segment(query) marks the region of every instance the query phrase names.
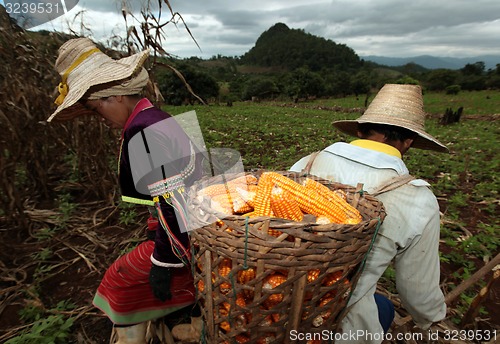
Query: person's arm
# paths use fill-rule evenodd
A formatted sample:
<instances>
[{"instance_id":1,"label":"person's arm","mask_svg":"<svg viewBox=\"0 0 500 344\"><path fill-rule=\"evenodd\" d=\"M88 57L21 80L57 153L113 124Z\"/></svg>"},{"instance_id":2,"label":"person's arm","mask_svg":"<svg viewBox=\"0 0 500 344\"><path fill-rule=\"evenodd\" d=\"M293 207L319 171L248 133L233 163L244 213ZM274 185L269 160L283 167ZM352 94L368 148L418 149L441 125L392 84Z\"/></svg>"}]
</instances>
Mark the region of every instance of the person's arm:
<instances>
[{"instance_id":1,"label":"person's arm","mask_svg":"<svg viewBox=\"0 0 500 344\"><path fill-rule=\"evenodd\" d=\"M446 312L446 307L443 294L439 287L440 277L439 242L440 228L439 209L434 197L425 202L419 203L410 219L413 223L406 224L410 226L424 226L421 235L414 237L411 243L395 257L396 281L396 286L403 304L409 312L418 326L424 329L428 328L432 323L444 319Z\"/></svg>"}]
</instances>

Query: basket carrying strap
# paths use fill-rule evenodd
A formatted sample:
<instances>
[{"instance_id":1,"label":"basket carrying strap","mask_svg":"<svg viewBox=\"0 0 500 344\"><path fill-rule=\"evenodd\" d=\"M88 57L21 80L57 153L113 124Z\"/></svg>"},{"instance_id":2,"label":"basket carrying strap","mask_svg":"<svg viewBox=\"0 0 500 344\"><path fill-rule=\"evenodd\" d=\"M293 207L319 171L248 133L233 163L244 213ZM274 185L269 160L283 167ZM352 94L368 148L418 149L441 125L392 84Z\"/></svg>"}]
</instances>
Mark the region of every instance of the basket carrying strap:
<instances>
[{"instance_id":1,"label":"basket carrying strap","mask_svg":"<svg viewBox=\"0 0 500 344\"><path fill-rule=\"evenodd\" d=\"M381 194L386 192L391 191L400 187L417 178L409 174L405 174L407 175L403 175L392 178L385 183L378 187L370 193L370 195L375 196L377 196Z\"/></svg>"},{"instance_id":2,"label":"basket carrying strap","mask_svg":"<svg viewBox=\"0 0 500 344\"><path fill-rule=\"evenodd\" d=\"M305 167L302 169L301 174L309 175L313 164L317 156L321 151L316 151L311 154L309 159Z\"/></svg>"}]
</instances>

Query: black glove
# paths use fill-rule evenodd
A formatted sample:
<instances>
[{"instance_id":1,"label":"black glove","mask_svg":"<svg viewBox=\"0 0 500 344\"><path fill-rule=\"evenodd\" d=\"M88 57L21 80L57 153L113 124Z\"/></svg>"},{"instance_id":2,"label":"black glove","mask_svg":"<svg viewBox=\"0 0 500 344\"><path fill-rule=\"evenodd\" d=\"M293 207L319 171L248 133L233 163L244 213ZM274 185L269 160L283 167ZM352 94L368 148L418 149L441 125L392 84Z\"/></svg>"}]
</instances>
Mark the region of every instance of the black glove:
<instances>
[{"instance_id":1,"label":"black glove","mask_svg":"<svg viewBox=\"0 0 500 344\"><path fill-rule=\"evenodd\" d=\"M159 266L153 264L149 276L149 280L154 296L163 302L172 298L170 289L171 277L171 269L167 267L163 267Z\"/></svg>"}]
</instances>

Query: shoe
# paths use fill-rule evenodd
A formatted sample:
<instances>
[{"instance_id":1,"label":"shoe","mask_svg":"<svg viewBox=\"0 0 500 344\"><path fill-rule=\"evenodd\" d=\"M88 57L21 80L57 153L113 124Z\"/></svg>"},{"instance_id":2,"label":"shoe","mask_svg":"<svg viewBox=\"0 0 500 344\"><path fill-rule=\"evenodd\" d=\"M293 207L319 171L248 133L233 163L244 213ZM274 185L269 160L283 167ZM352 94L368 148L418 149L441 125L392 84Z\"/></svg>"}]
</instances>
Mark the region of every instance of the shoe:
<instances>
[{"instance_id":1,"label":"shoe","mask_svg":"<svg viewBox=\"0 0 500 344\"><path fill-rule=\"evenodd\" d=\"M203 326L202 317L191 317L191 324L180 324L173 327L171 331L172 336L177 340L185 342L200 342Z\"/></svg>"},{"instance_id":2,"label":"shoe","mask_svg":"<svg viewBox=\"0 0 500 344\"><path fill-rule=\"evenodd\" d=\"M115 327L114 329L118 337L118 341L115 342L115 344L147 344L146 340L146 336L147 324L145 321L144 323L140 323L136 325L124 327Z\"/></svg>"}]
</instances>

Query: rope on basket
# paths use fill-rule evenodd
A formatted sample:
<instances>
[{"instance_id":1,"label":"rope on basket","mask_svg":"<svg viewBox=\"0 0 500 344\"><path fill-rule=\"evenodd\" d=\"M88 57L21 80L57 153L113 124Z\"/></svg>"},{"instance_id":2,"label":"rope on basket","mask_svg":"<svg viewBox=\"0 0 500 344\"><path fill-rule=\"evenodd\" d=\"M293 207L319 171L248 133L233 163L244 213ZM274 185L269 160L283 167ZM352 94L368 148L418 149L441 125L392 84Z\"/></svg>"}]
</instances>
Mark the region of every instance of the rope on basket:
<instances>
[{"instance_id":1,"label":"rope on basket","mask_svg":"<svg viewBox=\"0 0 500 344\"><path fill-rule=\"evenodd\" d=\"M248 225L249 218L247 215L245 218L245 235L244 250L244 254L243 269L246 270L249 268L248 263L247 265L248 251L248 237L249 223Z\"/></svg>"}]
</instances>

